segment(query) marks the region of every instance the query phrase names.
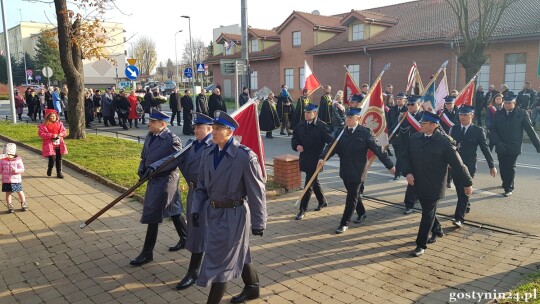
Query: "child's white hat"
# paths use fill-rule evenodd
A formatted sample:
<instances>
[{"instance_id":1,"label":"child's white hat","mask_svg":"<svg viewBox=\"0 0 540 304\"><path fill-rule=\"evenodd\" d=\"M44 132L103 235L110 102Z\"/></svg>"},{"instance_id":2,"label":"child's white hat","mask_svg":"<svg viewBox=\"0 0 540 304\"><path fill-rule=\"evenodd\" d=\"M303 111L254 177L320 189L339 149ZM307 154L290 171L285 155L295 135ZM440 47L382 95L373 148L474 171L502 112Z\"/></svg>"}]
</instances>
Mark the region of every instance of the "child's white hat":
<instances>
[{"instance_id":1,"label":"child's white hat","mask_svg":"<svg viewBox=\"0 0 540 304\"><path fill-rule=\"evenodd\" d=\"M16 155L16 148L17 148L15 143L7 143L5 146L4 150L4 154L9 155Z\"/></svg>"}]
</instances>

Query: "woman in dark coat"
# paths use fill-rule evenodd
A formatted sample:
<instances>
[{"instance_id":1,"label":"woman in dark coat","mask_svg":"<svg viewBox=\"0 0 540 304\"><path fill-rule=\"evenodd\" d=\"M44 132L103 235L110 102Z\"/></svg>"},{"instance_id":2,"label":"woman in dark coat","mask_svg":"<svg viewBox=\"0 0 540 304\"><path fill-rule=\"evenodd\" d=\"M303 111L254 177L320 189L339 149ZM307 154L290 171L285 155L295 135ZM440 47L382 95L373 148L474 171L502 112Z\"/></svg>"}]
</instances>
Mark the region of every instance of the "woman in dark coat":
<instances>
[{"instance_id":1,"label":"woman in dark coat","mask_svg":"<svg viewBox=\"0 0 540 304\"><path fill-rule=\"evenodd\" d=\"M144 112L141 118L142 118L142 122L143 126L145 123L146 125L145 118L146 113L150 114L151 112L151 108L156 106L155 105L154 97L148 86L146 89L146 92L144 96L144 103L143 101Z\"/></svg>"},{"instance_id":2,"label":"woman in dark coat","mask_svg":"<svg viewBox=\"0 0 540 304\"><path fill-rule=\"evenodd\" d=\"M274 101L274 94L270 93L267 99L264 100L262 104L261 109L259 116L259 124L260 130L266 132L266 138L273 138L272 134L272 130L276 129L280 127L280 122L279 118Z\"/></svg>"},{"instance_id":3,"label":"woman in dark coat","mask_svg":"<svg viewBox=\"0 0 540 304\"><path fill-rule=\"evenodd\" d=\"M184 135L190 135L194 134L193 132L193 128L191 123L193 115L192 113L194 109L193 108L193 101L191 95L191 91L189 90L185 90L185 92L184 96L180 100L183 111L183 118L184 122L183 127L183 131L182 131Z\"/></svg>"},{"instance_id":4,"label":"woman in dark coat","mask_svg":"<svg viewBox=\"0 0 540 304\"><path fill-rule=\"evenodd\" d=\"M35 99L35 93L33 89L29 89L25 95L26 102L28 109L28 115L32 121L35 121L35 116L34 114L36 110L36 102L40 102L39 101Z\"/></svg>"},{"instance_id":5,"label":"woman in dark coat","mask_svg":"<svg viewBox=\"0 0 540 304\"><path fill-rule=\"evenodd\" d=\"M119 120L120 125L122 126L124 130L128 130L127 123L128 116L130 108L130 104L127 98L126 94L124 90L121 90L119 95L121 96L117 99L117 108Z\"/></svg>"}]
</instances>

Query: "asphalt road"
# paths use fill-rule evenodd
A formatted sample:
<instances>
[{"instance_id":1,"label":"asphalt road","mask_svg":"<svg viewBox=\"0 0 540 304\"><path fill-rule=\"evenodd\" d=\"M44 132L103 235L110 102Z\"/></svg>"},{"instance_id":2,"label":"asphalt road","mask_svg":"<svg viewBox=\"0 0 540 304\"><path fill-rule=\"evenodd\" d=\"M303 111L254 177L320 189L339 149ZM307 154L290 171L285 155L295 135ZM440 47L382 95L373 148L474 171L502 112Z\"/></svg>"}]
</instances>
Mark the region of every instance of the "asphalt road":
<instances>
[{"instance_id":1,"label":"asphalt road","mask_svg":"<svg viewBox=\"0 0 540 304\"><path fill-rule=\"evenodd\" d=\"M540 235L540 157L531 143L523 143L522 152L518 159L514 195L507 198L502 196L501 180L499 176L492 178L489 174L488 168L480 150L478 154L480 158L478 168L474 181L474 193L471 199L472 208L470 213L466 215L466 220L510 230ZM392 182L392 177L378 160L370 170L366 184L365 196L395 204L403 205L403 199L406 186L405 178ZM290 137L279 135L279 130L275 130L273 139L263 138L267 163L272 163L273 157L283 154L297 154L290 147ZM339 160L336 156L328 161L324 171L320 175L321 183L326 187L344 191L344 187L338 175L339 165ZM129 138L135 141L137 136L143 139L147 133L146 125L139 125L139 129L132 129L125 131L118 127L105 127L97 123L93 124L100 134ZM442 199L439 205L438 213L453 217L457 200L454 189L448 189L446 198ZM173 126L169 128L174 132L185 142L190 138L182 134L182 126ZM0 116L3 120L9 113L8 107L3 103L0 107ZM297 211L293 201L291 203L291 217ZM311 208L316 204L313 197ZM23 122L29 117L23 115ZM164 112L170 112L165 107Z\"/></svg>"}]
</instances>

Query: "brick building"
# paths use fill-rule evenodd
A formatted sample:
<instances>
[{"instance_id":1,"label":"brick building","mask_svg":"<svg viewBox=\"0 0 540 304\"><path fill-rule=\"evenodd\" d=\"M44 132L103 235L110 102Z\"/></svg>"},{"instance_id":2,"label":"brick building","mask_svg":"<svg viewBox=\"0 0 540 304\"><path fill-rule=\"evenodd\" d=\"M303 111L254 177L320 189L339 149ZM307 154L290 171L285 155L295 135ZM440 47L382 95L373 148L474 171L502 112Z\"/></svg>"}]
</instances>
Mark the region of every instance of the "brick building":
<instances>
[{"instance_id":1,"label":"brick building","mask_svg":"<svg viewBox=\"0 0 540 304\"><path fill-rule=\"evenodd\" d=\"M443 62L448 59L447 73L449 89L461 89L465 84L465 71L456 60L461 45L456 18L450 6L443 0L421 0L365 10L353 10L339 15L327 16L293 11L285 21L272 30L250 29L248 34L252 90L256 90L265 85L277 92L281 84L287 84L293 97L299 96L303 82L303 68L305 59L321 83L331 85L334 92L343 87L346 65L357 83L371 83L386 63L392 63L391 68L385 74L383 81L394 85L394 92L403 91L406 85L406 77L412 62L416 61L425 84ZM485 50L488 60L481 70L477 81L485 87L491 83L498 85L505 83L516 93L521 89L524 81L531 81L536 89L540 84L538 72L540 41L540 4L538 0L518 0L507 9L496 28L492 44ZM240 47L236 50L224 51L208 59L207 63L214 69L214 81L234 87L234 76L224 76L220 74L219 65L220 59L240 58ZM229 43L231 36L224 33L215 43L220 44ZM475 2L471 0L471 15L477 14L474 10ZM313 97L317 101L323 90L318 90ZM232 96L233 89L225 92L224 96ZM240 37L235 35L236 42L240 43ZM471 26L476 25L473 15Z\"/></svg>"}]
</instances>

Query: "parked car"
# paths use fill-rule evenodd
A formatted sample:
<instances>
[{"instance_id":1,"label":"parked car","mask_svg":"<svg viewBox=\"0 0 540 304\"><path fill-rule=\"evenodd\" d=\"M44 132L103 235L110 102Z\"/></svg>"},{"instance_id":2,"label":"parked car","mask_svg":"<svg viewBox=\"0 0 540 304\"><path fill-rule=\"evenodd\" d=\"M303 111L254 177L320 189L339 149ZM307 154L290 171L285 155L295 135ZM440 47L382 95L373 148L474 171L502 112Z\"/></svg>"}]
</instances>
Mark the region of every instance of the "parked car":
<instances>
[{"instance_id":1,"label":"parked car","mask_svg":"<svg viewBox=\"0 0 540 304\"><path fill-rule=\"evenodd\" d=\"M165 95L170 95L175 87L176 87L176 83L175 82L171 80L166 80L168 81L165 81L163 90L162 90Z\"/></svg>"},{"instance_id":2,"label":"parked car","mask_svg":"<svg viewBox=\"0 0 540 304\"><path fill-rule=\"evenodd\" d=\"M211 84L203 89L207 90L205 91L207 92L211 92L213 91L215 86L214 84Z\"/></svg>"},{"instance_id":3,"label":"parked car","mask_svg":"<svg viewBox=\"0 0 540 304\"><path fill-rule=\"evenodd\" d=\"M160 92L163 92L165 87L164 83L157 81L149 81L143 85L143 88L146 89L147 87L151 87L149 88L154 89L156 87L158 87Z\"/></svg>"}]
</instances>

